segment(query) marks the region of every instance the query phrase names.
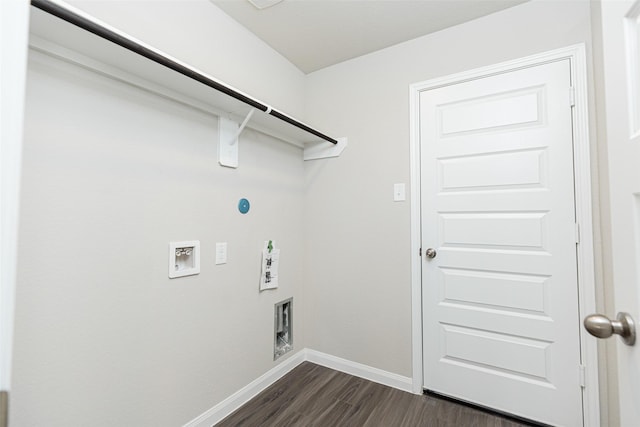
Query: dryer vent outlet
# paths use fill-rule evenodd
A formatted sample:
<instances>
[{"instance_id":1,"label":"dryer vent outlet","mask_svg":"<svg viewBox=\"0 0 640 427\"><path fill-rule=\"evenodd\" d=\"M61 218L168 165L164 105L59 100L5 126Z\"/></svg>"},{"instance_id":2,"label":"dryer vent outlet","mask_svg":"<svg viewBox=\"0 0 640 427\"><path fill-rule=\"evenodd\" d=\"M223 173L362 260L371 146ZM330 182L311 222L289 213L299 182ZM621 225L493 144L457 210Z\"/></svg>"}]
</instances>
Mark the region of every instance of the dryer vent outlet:
<instances>
[{"instance_id":1,"label":"dryer vent outlet","mask_svg":"<svg viewBox=\"0 0 640 427\"><path fill-rule=\"evenodd\" d=\"M275 304L274 321L274 360L278 359L281 356L293 349L293 331L292 327L293 321L292 310L293 306L292 301L292 297L288 299Z\"/></svg>"}]
</instances>

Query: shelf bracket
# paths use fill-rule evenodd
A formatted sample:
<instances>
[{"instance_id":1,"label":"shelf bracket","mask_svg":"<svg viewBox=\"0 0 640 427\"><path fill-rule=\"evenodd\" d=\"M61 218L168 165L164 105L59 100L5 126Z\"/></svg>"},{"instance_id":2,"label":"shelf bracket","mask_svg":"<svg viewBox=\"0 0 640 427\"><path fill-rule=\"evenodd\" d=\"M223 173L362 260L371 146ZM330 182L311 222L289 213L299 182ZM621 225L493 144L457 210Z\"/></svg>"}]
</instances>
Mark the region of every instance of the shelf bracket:
<instances>
[{"instance_id":1,"label":"shelf bracket","mask_svg":"<svg viewBox=\"0 0 640 427\"><path fill-rule=\"evenodd\" d=\"M335 157L339 157L347 145L347 137L336 138L338 142L336 145L328 142L320 142L308 144L305 146L303 155L304 161L321 159Z\"/></svg>"},{"instance_id":2,"label":"shelf bracket","mask_svg":"<svg viewBox=\"0 0 640 427\"><path fill-rule=\"evenodd\" d=\"M239 136L245 128L255 111L256 110L252 108L243 121L238 127L238 123L230 119L223 117L219 117L218 157L220 165L225 167L236 168L238 167Z\"/></svg>"}]
</instances>

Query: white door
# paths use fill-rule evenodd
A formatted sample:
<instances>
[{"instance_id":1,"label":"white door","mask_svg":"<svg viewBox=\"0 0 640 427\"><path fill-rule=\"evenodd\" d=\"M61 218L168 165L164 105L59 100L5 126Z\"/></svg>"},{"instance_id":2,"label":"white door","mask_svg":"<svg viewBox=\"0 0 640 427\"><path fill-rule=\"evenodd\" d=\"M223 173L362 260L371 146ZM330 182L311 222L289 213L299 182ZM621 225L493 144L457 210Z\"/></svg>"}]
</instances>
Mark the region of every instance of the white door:
<instances>
[{"instance_id":1,"label":"white door","mask_svg":"<svg viewBox=\"0 0 640 427\"><path fill-rule=\"evenodd\" d=\"M420 99L421 199L422 249L435 248L435 258L422 257L424 387L433 391L526 418L558 426L582 426L582 393L579 376L580 355L573 161L570 60L566 59L421 92Z\"/></svg>"},{"instance_id":2,"label":"white door","mask_svg":"<svg viewBox=\"0 0 640 427\"><path fill-rule=\"evenodd\" d=\"M2 1L0 3L0 192L0 426L5 426L8 422L8 403L11 378L16 268L19 192L19 182L21 167L23 112L28 36L29 3L24 1Z\"/></svg>"},{"instance_id":3,"label":"white door","mask_svg":"<svg viewBox=\"0 0 640 427\"><path fill-rule=\"evenodd\" d=\"M611 265L615 297L615 306L611 313L603 313L614 319L616 312L627 312L638 322L640 318L638 298L640 294L640 276L638 271L640 255L640 26L638 19L640 12L640 2L626 1L605 1L600 3L602 24L604 80L605 98L599 100L606 109L599 109L598 114L606 113L605 143L607 147L609 190L610 205L611 251L605 251L605 265ZM615 338L617 349L618 396L620 401L620 427L634 427L640 425L640 345L636 343L633 347L624 345L620 339ZM608 232L605 224L603 232ZM610 411L616 411L615 405Z\"/></svg>"}]
</instances>

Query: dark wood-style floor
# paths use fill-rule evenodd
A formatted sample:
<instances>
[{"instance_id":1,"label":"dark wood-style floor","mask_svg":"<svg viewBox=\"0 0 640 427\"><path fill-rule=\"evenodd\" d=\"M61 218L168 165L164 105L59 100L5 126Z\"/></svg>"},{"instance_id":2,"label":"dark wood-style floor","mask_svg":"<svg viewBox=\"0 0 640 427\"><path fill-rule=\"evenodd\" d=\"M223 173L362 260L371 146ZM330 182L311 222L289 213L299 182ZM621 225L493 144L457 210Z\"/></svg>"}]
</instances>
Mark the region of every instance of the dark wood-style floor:
<instances>
[{"instance_id":1,"label":"dark wood-style floor","mask_svg":"<svg viewBox=\"0 0 640 427\"><path fill-rule=\"evenodd\" d=\"M216 425L216 427L286 427L295 426L332 427L336 426L363 427L406 427L413 426L446 427L518 427L526 425L443 399L426 395L421 396L401 391L308 362L304 362L242 407Z\"/></svg>"}]
</instances>

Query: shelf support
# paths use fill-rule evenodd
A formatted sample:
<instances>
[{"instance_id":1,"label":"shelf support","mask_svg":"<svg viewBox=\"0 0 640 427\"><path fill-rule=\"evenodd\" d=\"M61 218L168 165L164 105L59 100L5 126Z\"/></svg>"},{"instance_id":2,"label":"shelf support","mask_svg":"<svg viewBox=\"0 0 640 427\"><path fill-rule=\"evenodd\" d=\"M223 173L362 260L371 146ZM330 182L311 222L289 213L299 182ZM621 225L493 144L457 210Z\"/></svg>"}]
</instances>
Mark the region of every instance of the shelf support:
<instances>
[{"instance_id":1,"label":"shelf support","mask_svg":"<svg viewBox=\"0 0 640 427\"><path fill-rule=\"evenodd\" d=\"M231 144L236 144L240 135L248 123L255 111L255 109L251 109L242 123L238 129L236 134L235 135L232 139Z\"/></svg>"},{"instance_id":2,"label":"shelf support","mask_svg":"<svg viewBox=\"0 0 640 427\"><path fill-rule=\"evenodd\" d=\"M256 110L252 108L239 127L237 122L223 117L219 117L218 136L218 159L221 166L233 168L237 168L239 164L238 158L239 144L239 136L245 128L255 111Z\"/></svg>"},{"instance_id":3,"label":"shelf support","mask_svg":"<svg viewBox=\"0 0 640 427\"><path fill-rule=\"evenodd\" d=\"M337 144L326 142L320 142L307 144L304 149L304 153L303 155L304 161L321 159L335 157L339 157L346 147L347 145L347 140L346 136L341 138L337 138Z\"/></svg>"}]
</instances>

